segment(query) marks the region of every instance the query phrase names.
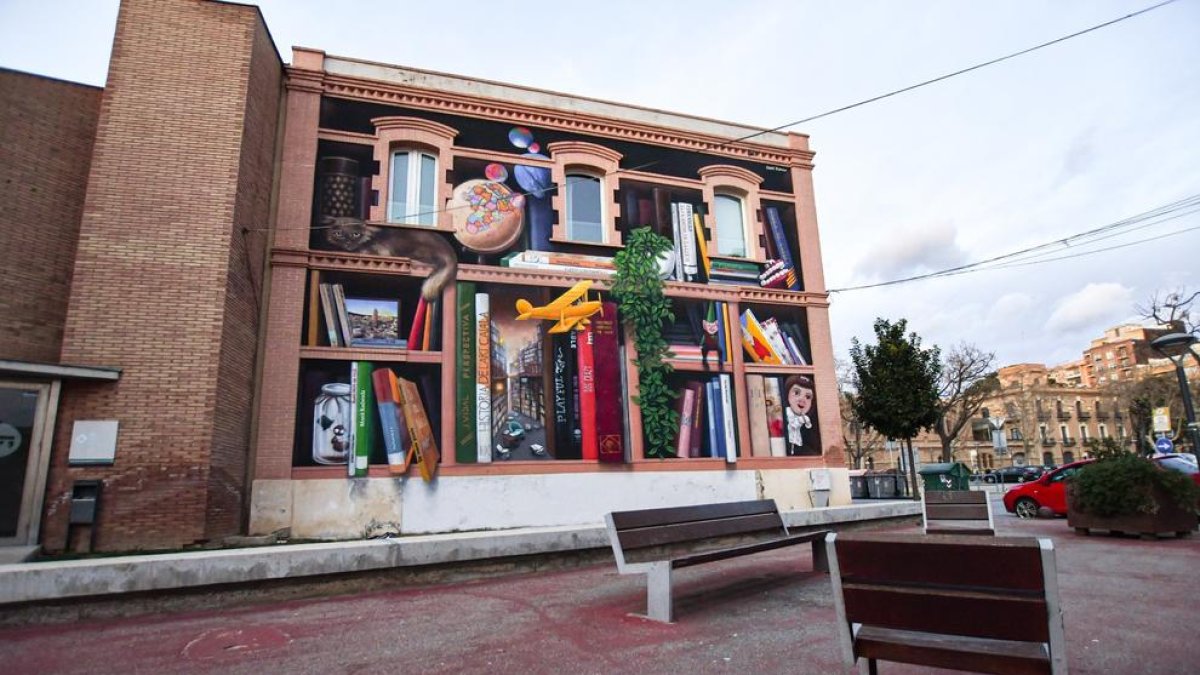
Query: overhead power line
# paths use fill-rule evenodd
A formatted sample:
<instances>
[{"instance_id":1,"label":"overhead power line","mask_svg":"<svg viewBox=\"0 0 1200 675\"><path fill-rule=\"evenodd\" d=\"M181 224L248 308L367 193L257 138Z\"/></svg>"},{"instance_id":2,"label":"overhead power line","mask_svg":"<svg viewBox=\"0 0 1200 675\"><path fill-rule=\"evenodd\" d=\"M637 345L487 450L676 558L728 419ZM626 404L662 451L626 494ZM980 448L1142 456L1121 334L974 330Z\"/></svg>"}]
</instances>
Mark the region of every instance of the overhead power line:
<instances>
[{"instance_id":1,"label":"overhead power line","mask_svg":"<svg viewBox=\"0 0 1200 675\"><path fill-rule=\"evenodd\" d=\"M905 93L1012 59L1100 30L1161 8L1178 0L1165 0L1159 3L1139 10L1033 46L882 94L771 128L757 130L752 133L702 147L701 152L716 150L770 133L778 132L802 124L831 116ZM631 167L620 168L602 175L607 177L623 173L643 170L659 164L662 160L656 159ZM448 207L407 215L410 219L470 207L463 205L454 207ZM514 195L531 196L532 192L515 192ZM326 226L312 226L312 229L325 229ZM570 185L572 181L568 179L561 188Z\"/></svg>"},{"instance_id":2,"label":"overhead power line","mask_svg":"<svg viewBox=\"0 0 1200 675\"><path fill-rule=\"evenodd\" d=\"M1024 266L1064 260L1126 247L1189 232L1200 226L1187 228L1169 233L1114 245L1109 247L1090 249L1084 248L1099 242L1174 220L1200 211L1200 193L1155 208L1137 215L1061 238L985 259L936 271L876 283L832 289L830 293L848 292L896 285L929 279L981 271ZM1071 247L1077 249L1064 256L1062 249Z\"/></svg>"}]
</instances>

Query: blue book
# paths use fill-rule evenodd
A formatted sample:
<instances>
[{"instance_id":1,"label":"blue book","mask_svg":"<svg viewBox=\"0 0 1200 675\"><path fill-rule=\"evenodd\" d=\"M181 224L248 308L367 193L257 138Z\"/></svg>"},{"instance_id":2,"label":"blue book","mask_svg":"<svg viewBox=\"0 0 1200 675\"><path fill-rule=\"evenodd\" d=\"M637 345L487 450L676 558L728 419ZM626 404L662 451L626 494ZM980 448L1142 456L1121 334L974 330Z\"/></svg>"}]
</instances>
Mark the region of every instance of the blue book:
<instances>
[{"instance_id":1,"label":"blue book","mask_svg":"<svg viewBox=\"0 0 1200 675\"><path fill-rule=\"evenodd\" d=\"M717 440L715 423L716 417L714 405L715 398L714 393L713 382L709 381L705 383L705 400L708 423L705 425L708 433L708 457L717 457Z\"/></svg>"},{"instance_id":2,"label":"blue book","mask_svg":"<svg viewBox=\"0 0 1200 675\"><path fill-rule=\"evenodd\" d=\"M718 362L723 365L727 360L728 349L727 351L725 324L726 320L725 305L722 301L715 303L715 313L718 326L717 334L718 352Z\"/></svg>"},{"instance_id":3,"label":"blue book","mask_svg":"<svg viewBox=\"0 0 1200 675\"><path fill-rule=\"evenodd\" d=\"M765 211L769 226L771 235L780 256L791 271L788 275L788 289L795 291L803 290L799 278L799 274L793 258L777 207L767 207Z\"/></svg>"},{"instance_id":4,"label":"blue book","mask_svg":"<svg viewBox=\"0 0 1200 675\"><path fill-rule=\"evenodd\" d=\"M716 435L713 453L713 457L725 459L727 448L726 444L724 407L719 379L715 376L709 384L712 388L713 414L711 427Z\"/></svg>"}]
</instances>

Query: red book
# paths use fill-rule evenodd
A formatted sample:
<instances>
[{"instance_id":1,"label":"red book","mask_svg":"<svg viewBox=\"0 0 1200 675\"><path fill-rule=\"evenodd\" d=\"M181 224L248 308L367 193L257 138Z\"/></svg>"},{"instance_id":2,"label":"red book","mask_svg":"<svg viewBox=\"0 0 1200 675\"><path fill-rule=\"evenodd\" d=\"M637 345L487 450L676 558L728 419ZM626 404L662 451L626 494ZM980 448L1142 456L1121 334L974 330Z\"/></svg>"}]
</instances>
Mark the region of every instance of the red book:
<instances>
[{"instance_id":1,"label":"red book","mask_svg":"<svg viewBox=\"0 0 1200 675\"><path fill-rule=\"evenodd\" d=\"M595 390L595 418L599 460L608 463L623 463L625 459L625 447L623 433L622 397L620 379L620 358L617 331L619 327L616 302L604 302L600 313L592 316L588 331L592 334Z\"/></svg>"},{"instance_id":2,"label":"red book","mask_svg":"<svg viewBox=\"0 0 1200 675\"><path fill-rule=\"evenodd\" d=\"M596 422L596 389L594 351L594 330L589 326L578 332L578 363L580 422L582 441L582 460L599 460L599 452Z\"/></svg>"},{"instance_id":3,"label":"red book","mask_svg":"<svg viewBox=\"0 0 1200 675\"><path fill-rule=\"evenodd\" d=\"M692 425L689 453L689 457L700 457L702 452L704 432L702 411L705 410L704 394L705 388L702 383L692 381L685 385L689 390L693 391L694 407L691 419Z\"/></svg>"},{"instance_id":4,"label":"red book","mask_svg":"<svg viewBox=\"0 0 1200 675\"><path fill-rule=\"evenodd\" d=\"M407 342L407 346L409 350L420 350L424 332L423 329L427 303L423 296L419 298Z\"/></svg>"}]
</instances>

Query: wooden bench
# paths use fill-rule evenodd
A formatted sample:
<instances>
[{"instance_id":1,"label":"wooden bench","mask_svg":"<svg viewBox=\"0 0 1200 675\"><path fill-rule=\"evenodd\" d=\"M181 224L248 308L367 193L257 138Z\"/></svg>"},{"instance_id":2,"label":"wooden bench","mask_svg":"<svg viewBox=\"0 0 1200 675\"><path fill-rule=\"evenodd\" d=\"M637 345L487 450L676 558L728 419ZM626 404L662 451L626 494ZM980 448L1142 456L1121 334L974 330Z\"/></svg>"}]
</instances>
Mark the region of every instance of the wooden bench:
<instances>
[{"instance_id":1,"label":"wooden bench","mask_svg":"<svg viewBox=\"0 0 1200 675\"><path fill-rule=\"evenodd\" d=\"M668 623L673 620L671 570L804 543L812 543L814 570L827 571L823 541L827 530L794 535L789 533L773 499L616 512L606 515L607 527L618 569L621 574L647 573L647 618Z\"/></svg>"},{"instance_id":2,"label":"wooden bench","mask_svg":"<svg viewBox=\"0 0 1200 675\"><path fill-rule=\"evenodd\" d=\"M850 533L830 535L826 541L840 639L846 663L853 666L861 657L867 659L870 674L875 675L877 660L987 673L1067 673L1063 624L1058 594L1054 549L1051 540L1034 538Z\"/></svg>"},{"instance_id":3,"label":"wooden bench","mask_svg":"<svg viewBox=\"0 0 1200 675\"><path fill-rule=\"evenodd\" d=\"M991 505L988 494L982 491L955 490L953 491L927 491L924 496L924 530L926 534L967 534L994 535L995 531Z\"/></svg>"}]
</instances>

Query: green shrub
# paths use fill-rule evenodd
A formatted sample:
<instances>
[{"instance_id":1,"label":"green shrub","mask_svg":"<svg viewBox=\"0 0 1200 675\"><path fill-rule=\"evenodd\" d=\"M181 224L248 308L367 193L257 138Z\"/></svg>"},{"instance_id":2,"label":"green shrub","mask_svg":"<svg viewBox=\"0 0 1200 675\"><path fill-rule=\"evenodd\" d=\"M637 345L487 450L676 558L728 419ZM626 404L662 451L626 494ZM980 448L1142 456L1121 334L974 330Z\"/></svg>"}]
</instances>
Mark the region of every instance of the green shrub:
<instances>
[{"instance_id":1,"label":"green shrub","mask_svg":"<svg viewBox=\"0 0 1200 675\"><path fill-rule=\"evenodd\" d=\"M1071 488L1072 508L1103 517L1157 513L1159 506L1153 496L1157 490L1184 509L1195 508L1200 490L1188 476L1176 471L1164 470L1151 461L1132 454L1125 453L1106 457L1084 467L1074 479Z\"/></svg>"}]
</instances>

